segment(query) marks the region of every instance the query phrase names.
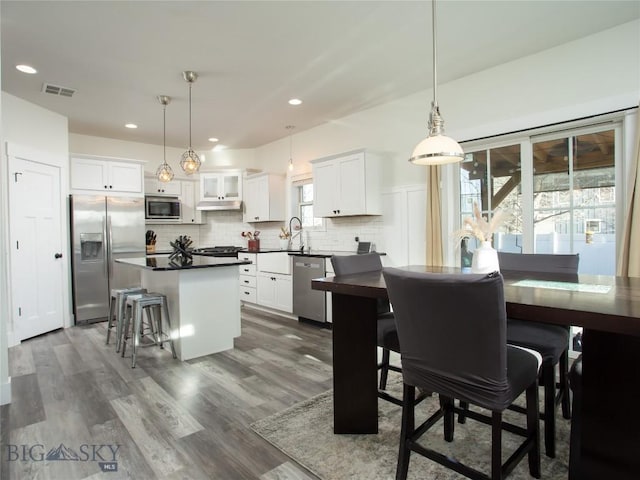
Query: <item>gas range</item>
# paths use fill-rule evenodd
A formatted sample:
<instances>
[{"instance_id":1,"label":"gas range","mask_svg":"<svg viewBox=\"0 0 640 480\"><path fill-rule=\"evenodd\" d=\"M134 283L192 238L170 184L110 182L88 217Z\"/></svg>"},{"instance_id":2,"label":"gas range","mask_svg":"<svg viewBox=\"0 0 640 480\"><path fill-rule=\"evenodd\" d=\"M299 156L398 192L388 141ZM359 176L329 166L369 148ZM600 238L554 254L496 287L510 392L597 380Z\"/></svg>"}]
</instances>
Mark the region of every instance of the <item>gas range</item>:
<instances>
[{"instance_id":1,"label":"gas range","mask_svg":"<svg viewBox=\"0 0 640 480\"><path fill-rule=\"evenodd\" d=\"M243 247L231 246L215 246L213 247L208 247L198 248L194 249L192 253L195 255L209 256L216 257L237 257L237 253L243 249Z\"/></svg>"}]
</instances>

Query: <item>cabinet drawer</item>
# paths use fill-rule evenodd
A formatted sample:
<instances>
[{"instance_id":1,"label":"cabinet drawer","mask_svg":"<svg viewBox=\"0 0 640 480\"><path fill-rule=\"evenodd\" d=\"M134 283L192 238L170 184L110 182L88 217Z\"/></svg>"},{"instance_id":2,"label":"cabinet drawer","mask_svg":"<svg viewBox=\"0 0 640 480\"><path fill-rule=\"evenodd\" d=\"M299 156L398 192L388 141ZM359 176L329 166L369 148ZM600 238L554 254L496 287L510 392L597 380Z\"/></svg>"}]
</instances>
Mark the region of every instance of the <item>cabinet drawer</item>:
<instances>
[{"instance_id":1,"label":"cabinet drawer","mask_svg":"<svg viewBox=\"0 0 640 480\"><path fill-rule=\"evenodd\" d=\"M241 276L255 276L256 274L256 266L255 264L251 264L249 265L240 265L239 270L239 272Z\"/></svg>"},{"instance_id":2,"label":"cabinet drawer","mask_svg":"<svg viewBox=\"0 0 640 480\"><path fill-rule=\"evenodd\" d=\"M252 303L257 303L256 300L256 289L254 288L247 287L241 286L240 289L240 300Z\"/></svg>"},{"instance_id":3,"label":"cabinet drawer","mask_svg":"<svg viewBox=\"0 0 640 480\"><path fill-rule=\"evenodd\" d=\"M251 261L255 266L256 262L256 255L258 254L253 253L249 253L239 252L238 255L238 259L242 261Z\"/></svg>"},{"instance_id":4,"label":"cabinet drawer","mask_svg":"<svg viewBox=\"0 0 640 480\"><path fill-rule=\"evenodd\" d=\"M240 286L243 287L250 287L255 288L256 286L256 277L254 276L240 275Z\"/></svg>"}]
</instances>

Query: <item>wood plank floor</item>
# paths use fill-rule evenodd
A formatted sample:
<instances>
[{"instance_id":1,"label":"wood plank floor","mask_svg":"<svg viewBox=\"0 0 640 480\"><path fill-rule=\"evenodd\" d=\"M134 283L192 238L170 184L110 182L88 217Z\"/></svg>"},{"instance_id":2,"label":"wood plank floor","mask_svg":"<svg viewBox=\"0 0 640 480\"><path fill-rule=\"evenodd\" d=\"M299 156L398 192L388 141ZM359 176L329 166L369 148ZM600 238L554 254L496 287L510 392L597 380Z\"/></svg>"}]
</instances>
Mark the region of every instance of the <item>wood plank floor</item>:
<instances>
[{"instance_id":1,"label":"wood plank floor","mask_svg":"<svg viewBox=\"0 0 640 480\"><path fill-rule=\"evenodd\" d=\"M123 359L116 353L113 343L105 346L106 324L102 323L60 330L27 341L9 350L9 364L12 386L12 403L1 407L0 439L2 443L0 479L167 479L215 479L308 480L316 478L252 431L249 424L331 388L331 331L249 309L242 308L242 333L232 350L186 362L172 359L168 350L152 347L139 350L136 369L131 369L129 354ZM79 461L43 460L49 451L62 445L78 455ZM118 472L101 472L100 463L115 459Z\"/></svg>"}]
</instances>

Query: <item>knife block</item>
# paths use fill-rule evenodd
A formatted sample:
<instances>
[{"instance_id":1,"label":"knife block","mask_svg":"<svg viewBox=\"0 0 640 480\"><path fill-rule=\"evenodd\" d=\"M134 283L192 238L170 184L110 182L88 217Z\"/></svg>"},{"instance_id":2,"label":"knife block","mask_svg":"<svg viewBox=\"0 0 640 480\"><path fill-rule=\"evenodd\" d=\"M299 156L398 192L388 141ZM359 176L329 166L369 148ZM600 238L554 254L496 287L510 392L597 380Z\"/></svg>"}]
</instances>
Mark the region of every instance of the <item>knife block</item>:
<instances>
[{"instance_id":1,"label":"knife block","mask_svg":"<svg viewBox=\"0 0 640 480\"><path fill-rule=\"evenodd\" d=\"M155 253L156 247L155 245L146 245L146 253L148 254Z\"/></svg>"}]
</instances>

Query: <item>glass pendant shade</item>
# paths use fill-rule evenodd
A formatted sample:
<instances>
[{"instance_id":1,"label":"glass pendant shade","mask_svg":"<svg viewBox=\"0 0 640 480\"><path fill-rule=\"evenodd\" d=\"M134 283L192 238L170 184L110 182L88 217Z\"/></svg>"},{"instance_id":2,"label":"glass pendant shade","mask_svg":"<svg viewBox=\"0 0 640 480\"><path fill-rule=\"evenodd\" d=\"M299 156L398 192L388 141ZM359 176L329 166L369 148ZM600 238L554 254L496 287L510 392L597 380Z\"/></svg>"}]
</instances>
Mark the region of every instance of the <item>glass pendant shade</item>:
<instances>
[{"instance_id":1,"label":"glass pendant shade","mask_svg":"<svg viewBox=\"0 0 640 480\"><path fill-rule=\"evenodd\" d=\"M181 168L182 168L186 175L191 175L197 172L201 165L201 161L198 155L193 149L189 148L182 156L180 163Z\"/></svg>"},{"instance_id":2,"label":"glass pendant shade","mask_svg":"<svg viewBox=\"0 0 640 480\"><path fill-rule=\"evenodd\" d=\"M191 93L192 85L198 77L197 73L192 71L183 71L183 79L189 83L189 148L182 156L180 163L182 169L186 175L191 175L199 171L201 165L201 161L197 153L192 149L191 124Z\"/></svg>"},{"instance_id":3,"label":"glass pendant shade","mask_svg":"<svg viewBox=\"0 0 640 480\"><path fill-rule=\"evenodd\" d=\"M156 178L161 182L166 183L170 182L173 178L174 174L171 168L167 163L162 163L156 171Z\"/></svg>"},{"instance_id":4,"label":"glass pendant shade","mask_svg":"<svg viewBox=\"0 0 640 480\"><path fill-rule=\"evenodd\" d=\"M166 161L166 104L167 106L172 98L162 95L157 97L159 101L163 106L163 162L156 171L156 177L160 182L167 183L171 181L174 177L174 174L170 166Z\"/></svg>"},{"instance_id":5,"label":"glass pendant shade","mask_svg":"<svg viewBox=\"0 0 640 480\"><path fill-rule=\"evenodd\" d=\"M444 122L440 116L437 104L432 105L430 123L430 129L428 137L421 141L415 148L409 160L412 163L418 165L439 165L461 161L464 157L464 153L460 145L454 140L444 134Z\"/></svg>"}]
</instances>

